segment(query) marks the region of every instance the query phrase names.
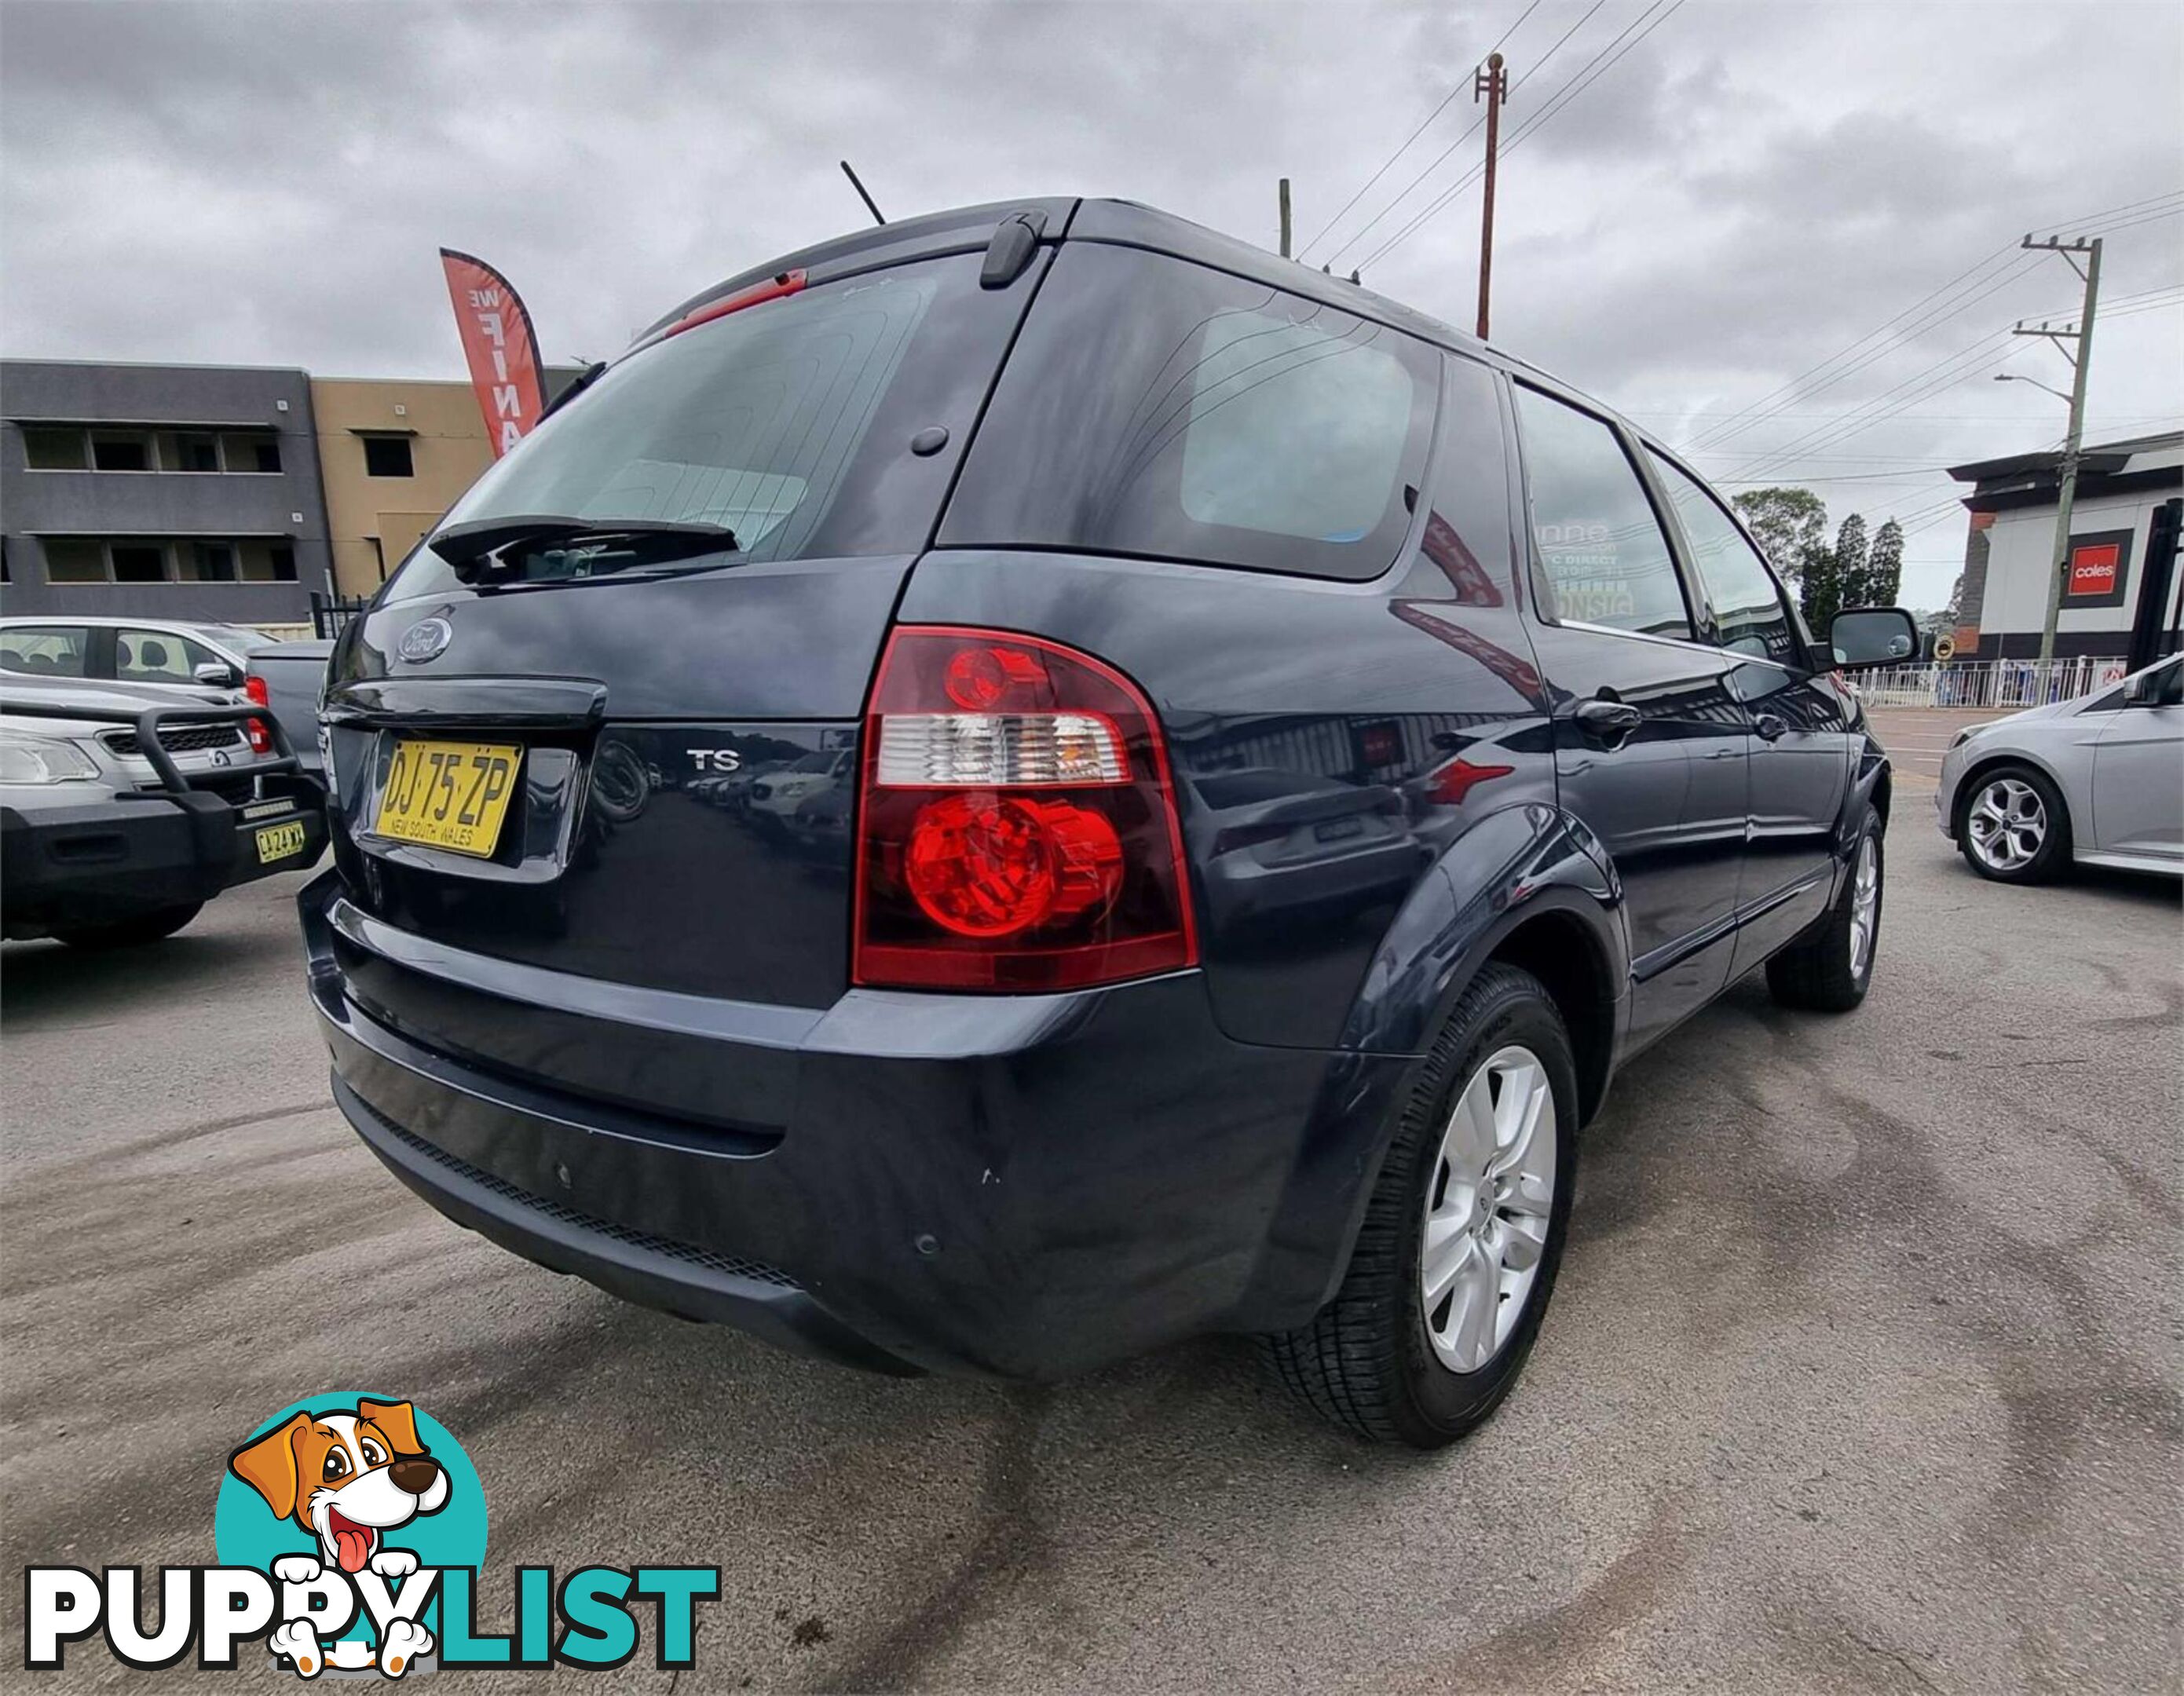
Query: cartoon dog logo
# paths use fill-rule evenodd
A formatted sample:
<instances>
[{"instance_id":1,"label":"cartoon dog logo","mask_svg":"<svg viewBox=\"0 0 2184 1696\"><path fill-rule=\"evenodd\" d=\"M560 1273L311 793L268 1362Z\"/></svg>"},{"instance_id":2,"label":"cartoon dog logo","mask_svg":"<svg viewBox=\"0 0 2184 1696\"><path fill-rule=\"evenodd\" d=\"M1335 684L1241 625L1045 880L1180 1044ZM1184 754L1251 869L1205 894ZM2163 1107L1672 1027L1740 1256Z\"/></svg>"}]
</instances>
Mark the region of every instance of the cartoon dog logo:
<instances>
[{"instance_id":1,"label":"cartoon dog logo","mask_svg":"<svg viewBox=\"0 0 2184 1696\"><path fill-rule=\"evenodd\" d=\"M289 1554L275 1563L275 1576L287 1582L308 1583L331 1565L350 1576L367 1570L396 1583L419 1567L415 1553L383 1546L384 1534L444 1507L449 1495L449 1476L419 1439L412 1404L359 1399L353 1409L303 1411L233 1453L229 1469L262 1498L277 1519L291 1520L316 1538L321 1560ZM308 1678L326 1664L327 1655L305 1621L297 1620L276 1629L268 1643ZM431 1634L412 1622L400 1621L380 1648L380 1671L394 1677L434 1645Z\"/></svg>"}]
</instances>

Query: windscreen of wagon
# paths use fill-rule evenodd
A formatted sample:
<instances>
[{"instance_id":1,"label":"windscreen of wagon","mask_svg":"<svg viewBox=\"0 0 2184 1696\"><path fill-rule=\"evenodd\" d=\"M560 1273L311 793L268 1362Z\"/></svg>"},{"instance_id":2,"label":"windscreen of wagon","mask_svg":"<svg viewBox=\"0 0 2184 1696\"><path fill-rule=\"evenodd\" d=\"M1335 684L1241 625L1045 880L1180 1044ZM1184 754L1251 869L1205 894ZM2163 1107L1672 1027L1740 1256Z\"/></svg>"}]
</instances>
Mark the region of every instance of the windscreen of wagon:
<instances>
[{"instance_id":1,"label":"windscreen of wagon","mask_svg":"<svg viewBox=\"0 0 2184 1696\"><path fill-rule=\"evenodd\" d=\"M528 515L710 524L734 531L733 562L914 552L930 531L941 481L894 475L915 429L953 411L954 391L989 380L1000 350L990 310L980 311L974 258L956 257L854 277L750 307L671 337L621 361L487 473L446 515L445 525ZM456 582L448 564L421 546L396 576L390 598L443 592ZM504 581L566 576L566 549L559 543L505 551Z\"/></svg>"}]
</instances>

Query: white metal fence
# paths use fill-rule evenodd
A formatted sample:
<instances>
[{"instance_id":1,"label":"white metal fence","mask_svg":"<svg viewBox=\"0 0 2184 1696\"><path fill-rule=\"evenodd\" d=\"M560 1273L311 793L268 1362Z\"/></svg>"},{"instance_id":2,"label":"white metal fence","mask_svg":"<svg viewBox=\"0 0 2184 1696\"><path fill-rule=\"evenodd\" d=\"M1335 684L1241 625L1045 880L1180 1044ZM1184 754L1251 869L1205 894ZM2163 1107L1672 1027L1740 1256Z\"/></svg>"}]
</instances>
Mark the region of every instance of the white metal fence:
<instances>
[{"instance_id":1,"label":"white metal fence","mask_svg":"<svg viewBox=\"0 0 2184 1696\"><path fill-rule=\"evenodd\" d=\"M2125 661L2119 658L2081 658L2048 661L2004 660L1905 664L1852 674L1850 681L1869 706L1958 708L2011 710L2077 698L2120 681L2125 675Z\"/></svg>"}]
</instances>

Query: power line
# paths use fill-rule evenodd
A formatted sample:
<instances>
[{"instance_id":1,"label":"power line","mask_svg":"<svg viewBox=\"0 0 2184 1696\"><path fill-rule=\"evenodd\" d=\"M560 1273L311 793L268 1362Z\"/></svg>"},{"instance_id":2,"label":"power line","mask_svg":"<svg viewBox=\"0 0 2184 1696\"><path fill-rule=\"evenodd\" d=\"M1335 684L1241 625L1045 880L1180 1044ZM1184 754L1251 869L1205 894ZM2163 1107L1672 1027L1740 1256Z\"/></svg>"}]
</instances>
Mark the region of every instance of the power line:
<instances>
[{"instance_id":1,"label":"power line","mask_svg":"<svg viewBox=\"0 0 2184 1696\"><path fill-rule=\"evenodd\" d=\"M1652 0L1652 3L1549 98L1547 105L1532 116L1502 148L1505 156L1553 118L1560 110L1685 4L1687 0ZM1372 266L1481 177L1483 167L1474 167L1362 262L1358 269Z\"/></svg>"},{"instance_id":2,"label":"power line","mask_svg":"<svg viewBox=\"0 0 2184 1696\"><path fill-rule=\"evenodd\" d=\"M1334 215L1297 253L1300 260L1333 229L1427 130L1464 88L1466 82L1457 82L1398 148L1391 153ZM1503 32L1489 53L1498 51L1517 33L1542 0L1529 0L1523 13ZM1340 249L1329 261L1340 256Z\"/></svg>"},{"instance_id":3,"label":"power line","mask_svg":"<svg viewBox=\"0 0 2184 1696\"><path fill-rule=\"evenodd\" d=\"M1896 470L1854 474L1836 474L1801 477L1797 481L1801 484L1859 481L1912 481L1922 475L1945 472L1949 467L1936 465L1921 465ZM1754 479L1717 479L1713 481L1723 487L1736 484L1758 485L1772 480Z\"/></svg>"},{"instance_id":4,"label":"power line","mask_svg":"<svg viewBox=\"0 0 2184 1696\"><path fill-rule=\"evenodd\" d=\"M1897 410L1930 398L1975 374L1971 366L1984 359L1981 370L2003 363L2014 353L2014 345L2008 331L1996 331L1957 353L1943 358L1840 417L1833 424L1819 426L1788 443L1763 452L1724 475L1737 479L1765 469L1769 471L1804 451L1834 445ZM1905 395L1892 407L1885 403L1898 395Z\"/></svg>"},{"instance_id":5,"label":"power line","mask_svg":"<svg viewBox=\"0 0 2184 1696\"><path fill-rule=\"evenodd\" d=\"M1783 409L1769 404L1779 397L1785 400L1808 398L1802 386L1906 320L1914 316L2001 259L2016 252L2013 243L1996 250L1925 296L1887 321L1758 400L1729 416L1722 424L1705 430L1682 446L1689 452L1738 433L1749 425L1740 422L1747 420L1753 423Z\"/></svg>"},{"instance_id":6,"label":"power line","mask_svg":"<svg viewBox=\"0 0 2184 1696\"><path fill-rule=\"evenodd\" d=\"M1923 333L1959 314L2037 267L2037 257L2028 256L2025 261L1983 280L1976 292L1961 294L1946 310L1930 314L1891 342L1872 349L1803 391L1798 398L1811 398L1877 362L1913 336ZM2183 286L2170 285L2122 299L2118 315L2126 316L2168 305ZM1719 442L1779 414L1771 409L1752 414L1747 423L1702 431L1684 451L1701 453L1715 451L1701 444ZM1828 435L1830 425L1822 425L1751 463L1770 462L1824 435L1829 442L1846 439L1846 435ZM1853 408L1849 413L1835 415L1836 423L1858 416L1864 408ZM1893 408L1881 415L1893 415Z\"/></svg>"},{"instance_id":7,"label":"power line","mask_svg":"<svg viewBox=\"0 0 2184 1696\"><path fill-rule=\"evenodd\" d=\"M1370 220L1330 254L1326 263L1332 264L1390 213L1418 186L1484 125L1484 114L1421 170ZM1594 3L1512 85L1511 94L1519 92L1537 71L1543 68L1580 28L1605 5L1607 0L1594 0Z\"/></svg>"},{"instance_id":8,"label":"power line","mask_svg":"<svg viewBox=\"0 0 2184 1696\"><path fill-rule=\"evenodd\" d=\"M1744 474L1763 469L1774 474L1786 461L1807 457L1811 450L1836 445L1907 407L2007 362L2017 351L2008 331L1992 332L1957 353L1944 358L1858 407L1778 448L1763 452L1717 481L1754 481ZM2167 307L2184 299L2184 289L2164 287L2128 297L2113 315L2129 316ZM1892 405L1881 404L1908 388L1914 392ZM1997 342L2008 344L1994 352Z\"/></svg>"},{"instance_id":9,"label":"power line","mask_svg":"<svg viewBox=\"0 0 2184 1696\"><path fill-rule=\"evenodd\" d=\"M2017 255L2019 275L2032 270L2014 242L2004 245L1837 353L1733 415L1730 420L1702 431L1685 447L1691 448L1726 439L1767 416L1778 414L1783 409L1770 403L1806 398L1834 384L1835 377L1810 389L1803 386L1874 340L1919 314L2000 260ZM2129 222L2114 227L2134 227L2138 221L2156 221L2184 210L2184 194L2174 192L2104 209L2050 228L2086 228L2131 214ZM1974 302L1965 301L1948 313L1904 331L1892 340L1898 343L1931 327ZM2167 200L2179 203L2163 210L2148 210ZM1872 362L1864 359L1857 369Z\"/></svg>"},{"instance_id":10,"label":"power line","mask_svg":"<svg viewBox=\"0 0 2184 1696\"><path fill-rule=\"evenodd\" d=\"M1961 414L1913 413L1898 415L1902 421L1986 424L2020 425L2025 421L2021 414L2005 413ZM1628 418L1678 420L1729 417L1733 414L1669 409L1617 409ZM2179 415L2172 413L2116 415L2115 422L2165 420ZM1840 413L1786 411L1774 414L1779 417L1827 418L1840 417ZM1717 450L1680 448L1677 451L1688 454Z\"/></svg>"}]
</instances>

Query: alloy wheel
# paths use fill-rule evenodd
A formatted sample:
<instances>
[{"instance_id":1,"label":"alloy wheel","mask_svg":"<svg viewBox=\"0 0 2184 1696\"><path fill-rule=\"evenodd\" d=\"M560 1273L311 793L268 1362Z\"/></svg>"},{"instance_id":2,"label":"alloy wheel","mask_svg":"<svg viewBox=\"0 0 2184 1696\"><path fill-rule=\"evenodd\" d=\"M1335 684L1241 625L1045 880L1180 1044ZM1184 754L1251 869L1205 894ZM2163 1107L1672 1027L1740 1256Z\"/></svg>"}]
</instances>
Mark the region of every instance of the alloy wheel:
<instances>
[{"instance_id":1,"label":"alloy wheel","mask_svg":"<svg viewBox=\"0 0 2184 1696\"><path fill-rule=\"evenodd\" d=\"M2004 873L2023 870L2037 855L2048 833L2048 821L2040 795L2021 779L2003 776L1984 785L1967 814L1967 831L1973 851L1988 869Z\"/></svg>"},{"instance_id":2,"label":"alloy wheel","mask_svg":"<svg viewBox=\"0 0 2184 1696\"><path fill-rule=\"evenodd\" d=\"M1531 1049L1514 1044L1497 1050L1479 1066L1456 1096L1429 1187L1419 1259L1420 1307L1435 1355L1451 1371L1474 1373L1492 1360L1516 1328L1532 1291L1547 1237L1556 1181L1557 1128L1553 1093L1546 1069Z\"/></svg>"},{"instance_id":3,"label":"alloy wheel","mask_svg":"<svg viewBox=\"0 0 2184 1696\"><path fill-rule=\"evenodd\" d=\"M1880 899L1879 855L1875 838L1869 833L1862 837L1854 867L1850 926L1850 969L1853 977L1862 977L1866 970L1871 954Z\"/></svg>"}]
</instances>

